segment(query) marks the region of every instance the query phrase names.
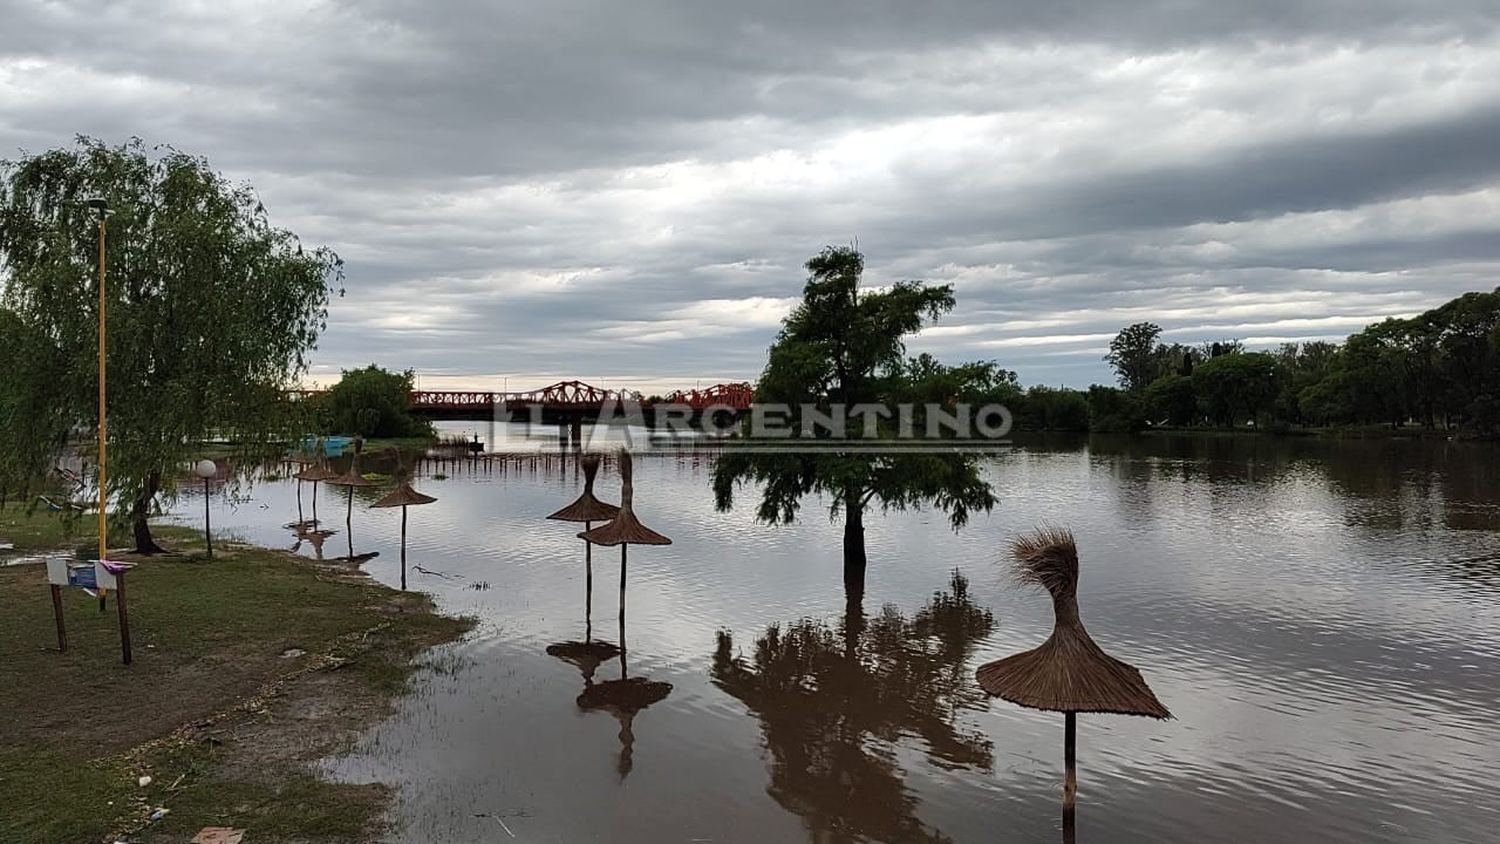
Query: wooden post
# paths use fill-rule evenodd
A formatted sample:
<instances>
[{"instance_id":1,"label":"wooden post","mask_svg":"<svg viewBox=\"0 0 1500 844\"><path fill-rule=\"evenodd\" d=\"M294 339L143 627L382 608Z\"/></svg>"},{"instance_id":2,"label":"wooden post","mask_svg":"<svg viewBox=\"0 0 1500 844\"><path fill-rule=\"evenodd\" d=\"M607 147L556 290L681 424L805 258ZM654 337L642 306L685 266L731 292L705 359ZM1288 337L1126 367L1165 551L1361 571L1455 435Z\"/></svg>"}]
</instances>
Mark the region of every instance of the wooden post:
<instances>
[{"instance_id":1,"label":"wooden post","mask_svg":"<svg viewBox=\"0 0 1500 844\"><path fill-rule=\"evenodd\" d=\"M402 509L401 536L401 550L400 554L401 572L401 590L406 592L407 586L406 540L407 532L407 506L403 504Z\"/></svg>"},{"instance_id":2,"label":"wooden post","mask_svg":"<svg viewBox=\"0 0 1500 844\"><path fill-rule=\"evenodd\" d=\"M619 655L621 674L621 680L628 679L628 672L626 658L626 651L625 620L624 605L622 600L619 621ZM622 545L622 555L625 545Z\"/></svg>"},{"instance_id":3,"label":"wooden post","mask_svg":"<svg viewBox=\"0 0 1500 844\"><path fill-rule=\"evenodd\" d=\"M205 532L206 556L212 559L213 553L211 538L210 511L210 482L208 478L204 478L205 507Z\"/></svg>"},{"instance_id":4,"label":"wooden post","mask_svg":"<svg viewBox=\"0 0 1500 844\"><path fill-rule=\"evenodd\" d=\"M62 600L62 587L53 583L50 588L55 618L59 652L67 653L67 642Z\"/></svg>"},{"instance_id":5,"label":"wooden post","mask_svg":"<svg viewBox=\"0 0 1500 844\"><path fill-rule=\"evenodd\" d=\"M302 482L299 478L296 483L296 494L298 510L298 522L299 528L303 527L304 518L303 513L301 486Z\"/></svg>"},{"instance_id":6,"label":"wooden post","mask_svg":"<svg viewBox=\"0 0 1500 844\"><path fill-rule=\"evenodd\" d=\"M120 630L123 664L129 665L133 662L128 614L126 584L126 574L123 570L116 575L117 585L116 603Z\"/></svg>"},{"instance_id":7,"label":"wooden post","mask_svg":"<svg viewBox=\"0 0 1500 844\"><path fill-rule=\"evenodd\" d=\"M1076 713L1068 711L1065 715L1065 777L1063 807L1063 829L1065 842L1073 842L1075 833L1075 811L1077 787L1075 754L1076 742Z\"/></svg>"},{"instance_id":8,"label":"wooden post","mask_svg":"<svg viewBox=\"0 0 1500 844\"><path fill-rule=\"evenodd\" d=\"M620 646L623 668L625 646L623 634L624 630L626 607L627 554L628 543L621 543L621 563L619 609L619 617L621 632L621 641Z\"/></svg>"},{"instance_id":9,"label":"wooden post","mask_svg":"<svg viewBox=\"0 0 1500 844\"><path fill-rule=\"evenodd\" d=\"M352 512L353 486L348 486L347 489L348 496L347 500L346 525L346 537L348 545L348 562L353 562L354 556L352 541Z\"/></svg>"},{"instance_id":10,"label":"wooden post","mask_svg":"<svg viewBox=\"0 0 1500 844\"><path fill-rule=\"evenodd\" d=\"M313 481L312 504L313 527L316 529L318 525L317 506L317 499L318 481Z\"/></svg>"}]
</instances>

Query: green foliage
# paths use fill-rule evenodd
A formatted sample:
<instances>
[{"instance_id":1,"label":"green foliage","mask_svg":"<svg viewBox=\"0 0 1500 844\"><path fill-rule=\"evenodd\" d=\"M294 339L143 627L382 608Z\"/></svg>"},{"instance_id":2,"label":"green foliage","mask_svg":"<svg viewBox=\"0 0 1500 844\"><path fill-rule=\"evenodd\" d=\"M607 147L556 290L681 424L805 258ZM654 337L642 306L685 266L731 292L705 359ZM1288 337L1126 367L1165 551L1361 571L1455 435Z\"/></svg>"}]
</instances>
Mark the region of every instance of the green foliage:
<instances>
[{"instance_id":1,"label":"green foliage","mask_svg":"<svg viewBox=\"0 0 1500 844\"><path fill-rule=\"evenodd\" d=\"M1157 353L1156 341L1162 330L1158 325L1147 321L1130 325L1123 329L1111 340L1108 353L1104 358L1116 371L1119 383L1127 389L1134 390L1144 388L1159 374L1161 359Z\"/></svg>"},{"instance_id":2,"label":"green foliage","mask_svg":"<svg viewBox=\"0 0 1500 844\"><path fill-rule=\"evenodd\" d=\"M0 303L8 312L6 333L20 337L28 375L7 374L0 386L7 423L24 415L29 423L0 427L0 453L26 455L8 459L0 479L7 488L26 487L40 467L51 466L73 428L92 429L97 426L98 222L83 200L98 196L108 201L107 272L110 493L128 504L140 550L154 548L146 521L158 491L172 492L177 467L193 456L196 442L225 436L256 450L291 434L285 392L306 369L306 356L324 325L331 284L341 278L341 260L328 249L305 250L292 233L272 226L251 187L230 182L201 159L173 150L149 150L138 140L117 147L81 137L74 146L0 163L0 267L5 277Z\"/></svg>"},{"instance_id":3,"label":"green foliage","mask_svg":"<svg viewBox=\"0 0 1500 844\"><path fill-rule=\"evenodd\" d=\"M792 406L791 428L803 432L803 404L825 413L834 404L869 404L889 408L906 401L967 401L1014 391L1014 375L985 362L949 368L926 356L904 362L904 337L955 306L951 288L908 281L895 282L879 292L860 291L863 256L852 248L828 248L807 262L808 277L802 302L784 321L757 389L756 401ZM713 486L717 505L722 511L733 507L735 488L750 482L762 485L757 517L771 523L795 520L804 496L819 492L829 504L831 515L845 514L845 576L856 571L861 578L864 566L863 513L869 506L902 509L932 504L947 512L955 529L965 523L971 511L991 509L995 496L979 474L976 456L964 452L872 454L867 451L826 451L809 448L792 453L768 453L729 449L714 465ZM876 438L890 438L895 432L889 419L879 422ZM850 438L864 437L863 429L847 431Z\"/></svg>"},{"instance_id":4,"label":"green foliage","mask_svg":"<svg viewBox=\"0 0 1500 844\"><path fill-rule=\"evenodd\" d=\"M1268 409L1276 394L1277 384L1277 362L1273 356L1263 353L1237 353L1222 355L1208 360L1196 368L1192 377L1192 386L1204 411L1217 425L1234 426L1245 420L1255 421L1261 413Z\"/></svg>"},{"instance_id":5,"label":"green foliage","mask_svg":"<svg viewBox=\"0 0 1500 844\"><path fill-rule=\"evenodd\" d=\"M1017 428L1025 430L1066 431L1087 431L1090 427L1090 410L1086 394L1080 391L1064 388L1054 388L1038 385L1028 389L1014 411Z\"/></svg>"},{"instance_id":6,"label":"green foliage","mask_svg":"<svg viewBox=\"0 0 1500 844\"><path fill-rule=\"evenodd\" d=\"M1145 421L1143 404L1137 394L1102 385L1092 385L1088 391L1087 398L1090 430L1098 432L1128 432L1138 430L1143 427Z\"/></svg>"},{"instance_id":7,"label":"green foliage","mask_svg":"<svg viewBox=\"0 0 1500 844\"><path fill-rule=\"evenodd\" d=\"M1157 424L1163 423L1175 426L1192 425L1198 416L1197 397L1193 387L1193 379L1187 375L1173 374L1158 379L1145 389L1142 399L1145 414L1150 421Z\"/></svg>"},{"instance_id":8,"label":"green foliage","mask_svg":"<svg viewBox=\"0 0 1500 844\"><path fill-rule=\"evenodd\" d=\"M412 416L410 410L410 394L415 377L411 370L399 373L391 372L371 364L364 368L343 371L341 380L327 391L323 399L328 433L369 437L419 437L432 435L432 425Z\"/></svg>"}]
</instances>

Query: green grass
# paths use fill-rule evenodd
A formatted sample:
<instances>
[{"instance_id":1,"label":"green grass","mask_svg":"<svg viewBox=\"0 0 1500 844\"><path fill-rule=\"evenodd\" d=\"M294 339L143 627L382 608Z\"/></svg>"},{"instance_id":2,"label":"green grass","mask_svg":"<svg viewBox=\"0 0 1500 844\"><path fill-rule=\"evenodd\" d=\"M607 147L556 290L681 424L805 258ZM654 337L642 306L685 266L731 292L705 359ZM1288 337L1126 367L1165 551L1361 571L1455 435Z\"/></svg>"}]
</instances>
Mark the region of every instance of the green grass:
<instances>
[{"instance_id":1,"label":"green grass","mask_svg":"<svg viewBox=\"0 0 1500 844\"><path fill-rule=\"evenodd\" d=\"M93 547L96 542L96 521L93 512L83 513L51 510L42 505L32 506L8 501L0 510L0 539L13 543L16 551L45 551ZM186 527L170 525L152 525L153 535L159 543L186 550L193 548L202 551L202 533ZM109 544L111 548L128 548L134 544L129 526L116 521L110 527Z\"/></svg>"},{"instance_id":2,"label":"green grass","mask_svg":"<svg viewBox=\"0 0 1500 844\"><path fill-rule=\"evenodd\" d=\"M280 728L266 713L275 701L340 688L377 710L405 686L412 656L432 644L455 639L468 622L434 615L426 597L346 580L282 552L234 547L209 562L166 557L149 560L130 573L127 583L135 661L122 666L114 605L103 615L86 595L69 589L64 603L70 650L59 654L43 567L30 565L0 569L0 759L0 842L94 842L132 827L151 805L171 808L168 818L147 828L144 840L184 841L206 824L251 828L253 841L357 841L378 817L386 794L380 787L335 785L316 779L304 763L335 749L327 741L293 742L295 754L257 758L258 741L213 743L192 727L207 720L241 738L247 730ZM348 664L340 671L298 675L268 704L262 699L278 682L329 655ZM334 718L354 720L361 707L344 699L327 702ZM137 788L136 775L149 769L155 781L146 789ZM257 701L252 714L234 713L244 701ZM287 648L305 649L309 656L284 659Z\"/></svg>"},{"instance_id":3,"label":"green grass","mask_svg":"<svg viewBox=\"0 0 1500 844\"><path fill-rule=\"evenodd\" d=\"M394 448L402 451L424 450L439 443L439 437L435 436L391 438L370 438L365 441L364 449L366 453L371 453Z\"/></svg>"}]
</instances>

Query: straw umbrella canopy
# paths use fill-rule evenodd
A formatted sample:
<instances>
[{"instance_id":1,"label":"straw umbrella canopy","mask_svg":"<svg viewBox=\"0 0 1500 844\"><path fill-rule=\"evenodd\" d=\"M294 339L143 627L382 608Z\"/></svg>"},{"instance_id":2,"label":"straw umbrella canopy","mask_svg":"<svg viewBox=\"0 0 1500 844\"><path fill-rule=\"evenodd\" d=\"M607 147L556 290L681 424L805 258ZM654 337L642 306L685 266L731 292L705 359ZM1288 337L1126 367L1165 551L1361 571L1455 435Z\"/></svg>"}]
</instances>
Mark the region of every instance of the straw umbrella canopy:
<instances>
[{"instance_id":1,"label":"straw umbrella canopy","mask_svg":"<svg viewBox=\"0 0 1500 844\"><path fill-rule=\"evenodd\" d=\"M630 544L655 545L671 545L671 540L640 523L633 511L633 465L629 452L622 448L618 454L618 466L622 482L621 501L618 514L608 524L577 534L586 541L605 546L619 546L621 551L620 594L620 617L623 625L625 610L625 596L627 573L627 549Z\"/></svg>"},{"instance_id":2,"label":"straw umbrella canopy","mask_svg":"<svg viewBox=\"0 0 1500 844\"><path fill-rule=\"evenodd\" d=\"M619 507L599 501L594 494L593 489L601 460L597 453L586 453L580 461L585 477L584 490L574 502L548 516L547 519L585 523L585 533L592 529L592 521L609 521L619 513ZM592 543L585 539L586 582L586 643L591 639L592 562L591 557Z\"/></svg>"},{"instance_id":3,"label":"straw umbrella canopy","mask_svg":"<svg viewBox=\"0 0 1500 844\"><path fill-rule=\"evenodd\" d=\"M394 490L370 506L377 508L385 508L400 507L402 512L401 529L401 550L400 554L401 570L401 590L405 590L407 586L406 551L407 523L407 507L434 503L437 499L414 490L404 478Z\"/></svg>"},{"instance_id":4,"label":"straw umbrella canopy","mask_svg":"<svg viewBox=\"0 0 1500 844\"><path fill-rule=\"evenodd\" d=\"M1065 713L1064 836L1071 840L1076 796L1076 714L1080 712L1134 715L1168 720L1171 716L1135 667L1109 656L1092 640L1080 620L1076 595L1079 567L1075 538L1065 529L1046 527L1016 539L1010 548L1018 584L1044 587L1052 596L1056 621L1051 636L1037 648L980 666L975 676L986 693L1026 707Z\"/></svg>"}]
</instances>

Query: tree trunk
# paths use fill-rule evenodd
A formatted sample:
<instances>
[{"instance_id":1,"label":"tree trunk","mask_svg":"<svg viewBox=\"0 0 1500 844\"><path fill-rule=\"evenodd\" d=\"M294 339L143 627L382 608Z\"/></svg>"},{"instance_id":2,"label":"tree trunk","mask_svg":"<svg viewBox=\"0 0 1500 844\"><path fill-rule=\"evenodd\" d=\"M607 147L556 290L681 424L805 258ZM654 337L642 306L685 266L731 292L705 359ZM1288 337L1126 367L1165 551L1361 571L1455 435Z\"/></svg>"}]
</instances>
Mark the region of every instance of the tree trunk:
<instances>
[{"instance_id":1,"label":"tree trunk","mask_svg":"<svg viewBox=\"0 0 1500 844\"><path fill-rule=\"evenodd\" d=\"M862 597L864 590L866 564L867 560L866 555L863 519L864 506L859 495L857 493L845 496L844 567L845 593Z\"/></svg>"},{"instance_id":2,"label":"tree trunk","mask_svg":"<svg viewBox=\"0 0 1500 844\"><path fill-rule=\"evenodd\" d=\"M160 486L160 470L154 470L148 474L146 485L138 495L132 506L131 514L136 554L151 554L162 553L163 549L154 542L150 529L149 520L151 506Z\"/></svg>"}]
</instances>

